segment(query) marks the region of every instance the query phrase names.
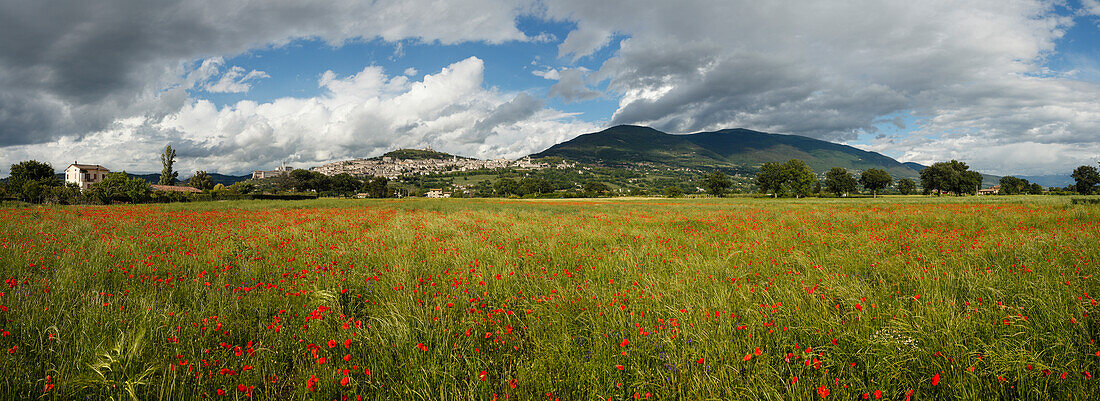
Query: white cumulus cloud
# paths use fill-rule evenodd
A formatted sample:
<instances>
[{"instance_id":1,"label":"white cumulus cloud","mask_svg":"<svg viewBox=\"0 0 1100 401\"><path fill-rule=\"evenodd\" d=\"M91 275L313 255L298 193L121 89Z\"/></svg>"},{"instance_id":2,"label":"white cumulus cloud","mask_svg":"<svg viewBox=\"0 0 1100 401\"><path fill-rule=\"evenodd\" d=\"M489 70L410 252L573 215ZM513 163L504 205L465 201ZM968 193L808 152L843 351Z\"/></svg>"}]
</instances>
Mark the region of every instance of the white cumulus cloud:
<instances>
[{"instance_id":1,"label":"white cumulus cloud","mask_svg":"<svg viewBox=\"0 0 1100 401\"><path fill-rule=\"evenodd\" d=\"M158 119L132 119L117 123L109 129L95 132L80 140L63 139L51 143L0 148L0 159L17 160L33 155L60 165L78 156L83 161L103 164L114 170L155 171L159 169L155 154L169 142L178 150L180 171L203 169L224 173L240 173L259 168L269 168L283 161L302 168L327 162L376 155L398 148L430 146L460 155L484 158L517 158L543 149L577 135L599 129L596 125L576 120L574 115L546 108L541 101L525 93L503 92L483 86L484 61L470 56L416 82L403 75L388 76L380 67L370 66L349 77L327 72L317 80L324 93L311 98L282 98L263 103L246 100L219 108L208 100L190 99L179 109Z\"/></svg>"}]
</instances>

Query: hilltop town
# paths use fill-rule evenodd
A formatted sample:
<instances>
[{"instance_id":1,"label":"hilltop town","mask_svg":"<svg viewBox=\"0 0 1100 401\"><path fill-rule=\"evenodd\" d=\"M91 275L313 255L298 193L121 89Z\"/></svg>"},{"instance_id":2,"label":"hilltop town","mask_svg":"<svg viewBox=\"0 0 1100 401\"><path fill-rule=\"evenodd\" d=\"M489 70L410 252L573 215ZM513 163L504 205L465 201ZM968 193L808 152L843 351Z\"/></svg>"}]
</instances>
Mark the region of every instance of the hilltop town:
<instances>
[{"instance_id":1,"label":"hilltop town","mask_svg":"<svg viewBox=\"0 0 1100 401\"><path fill-rule=\"evenodd\" d=\"M400 149L375 158L357 159L334 162L310 168L310 170L329 176L345 173L357 177L384 177L393 179L404 176L439 174L501 168L532 169L551 168L549 163L531 161L529 156L517 160L501 159L483 160L456 156L433 150L429 147L421 149ZM563 162L552 167L559 168L575 167L573 163ZM268 176L269 172L259 171L253 174L260 177Z\"/></svg>"}]
</instances>

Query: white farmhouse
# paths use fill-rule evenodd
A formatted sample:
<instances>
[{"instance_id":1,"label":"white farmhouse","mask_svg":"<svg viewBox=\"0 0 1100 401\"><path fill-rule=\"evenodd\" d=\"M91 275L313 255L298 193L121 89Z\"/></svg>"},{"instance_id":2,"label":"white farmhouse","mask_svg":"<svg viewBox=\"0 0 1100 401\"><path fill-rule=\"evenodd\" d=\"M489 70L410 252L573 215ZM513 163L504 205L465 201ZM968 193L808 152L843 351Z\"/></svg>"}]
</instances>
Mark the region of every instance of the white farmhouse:
<instances>
[{"instance_id":1,"label":"white farmhouse","mask_svg":"<svg viewBox=\"0 0 1100 401\"><path fill-rule=\"evenodd\" d=\"M111 170L99 165L94 165L73 163L66 168L65 173L65 182L76 184L82 191L89 189L91 185L102 181Z\"/></svg>"}]
</instances>

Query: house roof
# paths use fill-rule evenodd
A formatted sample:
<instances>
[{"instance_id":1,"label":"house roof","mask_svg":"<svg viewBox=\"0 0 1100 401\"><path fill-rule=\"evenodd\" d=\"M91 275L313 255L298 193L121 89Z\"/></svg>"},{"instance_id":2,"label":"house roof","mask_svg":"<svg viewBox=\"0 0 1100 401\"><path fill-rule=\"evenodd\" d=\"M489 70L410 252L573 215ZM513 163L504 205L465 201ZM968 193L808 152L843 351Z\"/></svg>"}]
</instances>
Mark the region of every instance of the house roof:
<instances>
[{"instance_id":1,"label":"house roof","mask_svg":"<svg viewBox=\"0 0 1100 401\"><path fill-rule=\"evenodd\" d=\"M150 185L154 190L167 191L180 192L201 193L202 191L196 188L187 186L180 186L158 185Z\"/></svg>"},{"instance_id":2,"label":"house roof","mask_svg":"<svg viewBox=\"0 0 1100 401\"><path fill-rule=\"evenodd\" d=\"M95 170L103 170L110 171L107 168L100 165L82 164L73 163L68 167L72 167L74 166L80 169Z\"/></svg>"}]
</instances>

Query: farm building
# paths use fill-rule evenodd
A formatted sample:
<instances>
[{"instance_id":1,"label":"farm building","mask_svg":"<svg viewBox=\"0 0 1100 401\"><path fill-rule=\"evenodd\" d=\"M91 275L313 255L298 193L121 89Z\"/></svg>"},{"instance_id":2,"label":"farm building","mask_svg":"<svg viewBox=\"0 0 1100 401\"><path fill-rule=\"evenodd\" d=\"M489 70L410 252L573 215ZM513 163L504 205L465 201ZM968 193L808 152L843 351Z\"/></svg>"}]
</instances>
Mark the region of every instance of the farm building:
<instances>
[{"instance_id":1,"label":"farm building","mask_svg":"<svg viewBox=\"0 0 1100 401\"><path fill-rule=\"evenodd\" d=\"M91 185L102 181L111 170L99 165L81 164L74 162L65 169L65 182L77 185L81 191L89 189Z\"/></svg>"}]
</instances>

